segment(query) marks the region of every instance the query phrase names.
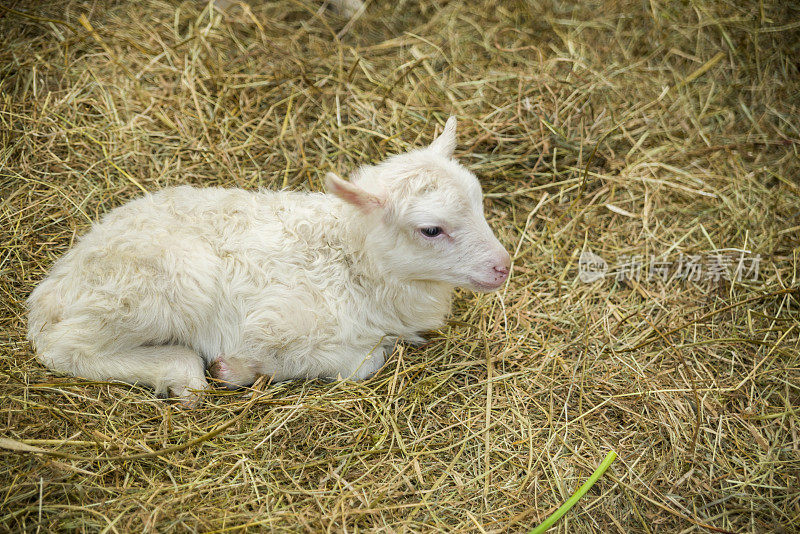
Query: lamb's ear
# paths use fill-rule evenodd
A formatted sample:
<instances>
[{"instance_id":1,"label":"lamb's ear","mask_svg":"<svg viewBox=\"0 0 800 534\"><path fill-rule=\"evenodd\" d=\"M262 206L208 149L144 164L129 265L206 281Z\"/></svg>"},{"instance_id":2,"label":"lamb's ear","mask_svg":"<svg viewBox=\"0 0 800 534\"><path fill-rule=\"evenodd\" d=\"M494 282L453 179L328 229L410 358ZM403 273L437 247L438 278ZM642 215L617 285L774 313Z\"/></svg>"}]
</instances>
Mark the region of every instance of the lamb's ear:
<instances>
[{"instance_id":1,"label":"lamb's ear","mask_svg":"<svg viewBox=\"0 0 800 534\"><path fill-rule=\"evenodd\" d=\"M430 148L436 151L447 158L452 157L454 151L456 146L456 136L457 120L455 116L451 114L446 123L443 132L431 143Z\"/></svg>"},{"instance_id":2,"label":"lamb's ear","mask_svg":"<svg viewBox=\"0 0 800 534\"><path fill-rule=\"evenodd\" d=\"M347 181L342 179L332 172L328 172L325 177L325 183L328 191L346 202L359 208L365 213L369 213L375 209L383 206L383 201L376 196Z\"/></svg>"}]
</instances>

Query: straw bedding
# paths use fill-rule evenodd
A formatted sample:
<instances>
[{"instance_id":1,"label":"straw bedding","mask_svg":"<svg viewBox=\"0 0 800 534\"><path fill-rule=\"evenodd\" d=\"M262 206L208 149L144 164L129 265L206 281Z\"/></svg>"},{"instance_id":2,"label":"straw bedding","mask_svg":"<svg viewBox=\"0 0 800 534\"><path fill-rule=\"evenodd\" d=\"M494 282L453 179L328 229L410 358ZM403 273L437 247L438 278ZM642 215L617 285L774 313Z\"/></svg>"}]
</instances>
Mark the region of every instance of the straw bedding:
<instances>
[{"instance_id":1,"label":"straw bedding","mask_svg":"<svg viewBox=\"0 0 800 534\"><path fill-rule=\"evenodd\" d=\"M620 456L590 492L558 523L555 532L791 532L800 529L798 420L800 375L797 267L800 235L800 75L800 7L790 2L561 1L375 1L350 22L306 0L223 2L108 1L30 2L10 0L0 6L0 415L0 529L9 531L154 532L271 530L321 532L521 532L542 521L582 484L609 449ZM187 411L136 386L84 381L50 372L37 363L25 338L25 298L53 261L102 214L144 192L180 184L320 190L325 170L343 172L429 141L451 112L460 116L459 158L482 178L488 220L515 259L512 279L502 291L487 295L458 292L450 325L419 348L399 345L380 374L362 383L297 382L255 386L252 393L214 390L199 408ZM758 275L709 277L716 251L760 258ZM590 250L609 264L607 277L590 283L580 280L580 256ZM680 276L680 255L701 257L703 276ZM650 276L651 256L666 259L667 274ZM619 266L642 259L641 275Z\"/></svg>"}]
</instances>

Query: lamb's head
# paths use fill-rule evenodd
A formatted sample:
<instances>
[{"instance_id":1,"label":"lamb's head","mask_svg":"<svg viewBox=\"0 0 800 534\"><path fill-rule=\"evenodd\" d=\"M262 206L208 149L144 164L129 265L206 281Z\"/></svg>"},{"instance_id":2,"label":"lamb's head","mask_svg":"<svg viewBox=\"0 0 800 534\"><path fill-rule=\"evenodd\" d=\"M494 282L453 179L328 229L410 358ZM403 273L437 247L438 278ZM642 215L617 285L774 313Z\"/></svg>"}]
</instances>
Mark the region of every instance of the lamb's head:
<instances>
[{"instance_id":1,"label":"lamb's head","mask_svg":"<svg viewBox=\"0 0 800 534\"><path fill-rule=\"evenodd\" d=\"M392 157L378 165L362 167L353 174L349 183L330 173L326 176L328 190L356 208L355 212L368 230L366 242L372 256L378 258L385 273L404 281L424 281L437 282L489 292L500 287L509 275L510 255L495 237L483 215L482 192L477 177L452 158L456 142L456 118L450 116L441 135L428 147Z\"/></svg>"}]
</instances>

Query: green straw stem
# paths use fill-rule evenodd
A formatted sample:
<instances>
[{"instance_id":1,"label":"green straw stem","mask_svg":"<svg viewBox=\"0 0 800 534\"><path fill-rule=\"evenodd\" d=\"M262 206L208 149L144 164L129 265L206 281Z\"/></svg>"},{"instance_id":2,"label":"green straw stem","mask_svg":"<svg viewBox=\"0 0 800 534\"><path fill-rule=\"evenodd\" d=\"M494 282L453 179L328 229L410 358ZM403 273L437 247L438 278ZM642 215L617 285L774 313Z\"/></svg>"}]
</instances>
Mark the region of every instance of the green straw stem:
<instances>
[{"instance_id":1,"label":"green straw stem","mask_svg":"<svg viewBox=\"0 0 800 534\"><path fill-rule=\"evenodd\" d=\"M616 453L612 450L606 456L599 466L588 479L570 498L542 523L528 532L528 534L543 534L576 504L597 481L605 472L617 457Z\"/></svg>"}]
</instances>

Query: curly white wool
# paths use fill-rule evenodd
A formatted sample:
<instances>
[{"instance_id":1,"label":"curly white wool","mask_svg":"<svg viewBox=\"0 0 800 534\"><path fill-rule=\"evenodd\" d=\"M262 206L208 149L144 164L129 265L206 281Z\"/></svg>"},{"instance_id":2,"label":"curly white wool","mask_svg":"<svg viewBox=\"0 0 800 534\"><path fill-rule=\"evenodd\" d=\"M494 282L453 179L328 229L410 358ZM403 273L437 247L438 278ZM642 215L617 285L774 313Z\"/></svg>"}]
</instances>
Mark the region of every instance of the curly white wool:
<instances>
[{"instance_id":1,"label":"curly white wool","mask_svg":"<svg viewBox=\"0 0 800 534\"><path fill-rule=\"evenodd\" d=\"M40 362L59 371L96 380L113 379L152 386L159 393L170 392L192 405L198 399L196 391L206 388L205 368L210 364L213 375L232 386L251 384L259 374L278 380L312 377L366 378L383 366L386 352L399 337L419 341L419 333L442 326L450 307L452 288L457 285L480 290L497 289L508 276L509 256L490 230L482 213L482 197L477 178L451 158L455 143L455 119L451 116L441 136L428 148L393 157L379 165L358 169L349 183L329 173L326 184L333 195L320 193L249 191L235 189L176 187L145 196L112 211L59 260L29 298L29 339L34 343ZM421 229L439 228L440 234L429 238Z\"/></svg>"}]
</instances>

